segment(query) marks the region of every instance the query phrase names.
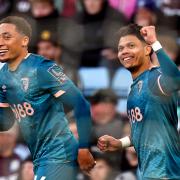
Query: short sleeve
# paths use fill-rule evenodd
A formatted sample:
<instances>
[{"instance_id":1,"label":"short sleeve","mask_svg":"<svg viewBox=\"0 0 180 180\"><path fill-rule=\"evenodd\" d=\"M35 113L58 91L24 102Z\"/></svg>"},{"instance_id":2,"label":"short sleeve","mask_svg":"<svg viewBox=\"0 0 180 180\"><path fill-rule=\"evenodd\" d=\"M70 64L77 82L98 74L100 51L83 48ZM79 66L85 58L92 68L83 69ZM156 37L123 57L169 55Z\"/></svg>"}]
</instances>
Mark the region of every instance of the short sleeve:
<instances>
[{"instance_id":1,"label":"short sleeve","mask_svg":"<svg viewBox=\"0 0 180 180\"><path fill-rule=\"evenodd\" d=\"M63 93L67 91L72 85L72 81L65 75L62 68L58 65L52 61L50 60L47 60L43 61L37 70L37 77L40 89L49 91L52 94L56 97L58 97Z\"/></svg>"}]
</instances>

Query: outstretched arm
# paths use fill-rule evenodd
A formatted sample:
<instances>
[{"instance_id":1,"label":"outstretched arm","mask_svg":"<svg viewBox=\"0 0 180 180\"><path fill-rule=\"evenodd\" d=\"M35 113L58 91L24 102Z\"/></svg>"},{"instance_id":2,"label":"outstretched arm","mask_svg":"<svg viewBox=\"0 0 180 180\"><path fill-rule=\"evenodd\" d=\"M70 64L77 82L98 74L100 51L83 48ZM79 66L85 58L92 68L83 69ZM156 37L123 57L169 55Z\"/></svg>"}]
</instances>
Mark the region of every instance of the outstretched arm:
<instances>
[{"instance_id":1,"label":"outstretched arm","mask_svg":"<svg viewBox=\"0 0 180 180\"><path fill-rule=\"evenodd\" d=\"M144 27L141 29L141 33L147 43L152 46L153 49L157 55L159 63L161 68L162 74L159 78L158 81L159 86L162 91L164 95L168 95L175 91L178 91L180 88L180 72L178 68L174 62L170 59L166 53L165 53L160 44L157 40L155 29L155 27L153 26L146 26L148 27Z\"/></svg>"}]
</instances>

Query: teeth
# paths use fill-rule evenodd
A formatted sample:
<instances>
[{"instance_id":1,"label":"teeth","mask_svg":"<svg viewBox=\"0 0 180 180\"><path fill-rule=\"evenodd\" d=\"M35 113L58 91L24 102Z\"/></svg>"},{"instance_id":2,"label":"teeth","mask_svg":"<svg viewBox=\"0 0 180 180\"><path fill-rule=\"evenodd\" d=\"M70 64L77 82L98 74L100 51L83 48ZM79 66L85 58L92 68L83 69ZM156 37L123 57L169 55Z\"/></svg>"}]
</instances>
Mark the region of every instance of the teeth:
<instances>
[{"instance_id":1,"label":"teeth","mask_svg":"<svg viewBox=\"0 0 180 180\"><path fill-rule=\"evenodd\" d=\"M128 57L123 59L125 61L127 61L131 59L131 57Z\"/></svg>"},{"instance_id":2,"label":"teeth","mask_svg":"<svg viewBox=\"0 0 180 180\"><path fill-rule=\"evenodd\" d=\"M8 51L9 50L0 50L0 53L4 53Z\"/></svg>"},{"instance_id":3,"label":"teeth","mask_svg":"<svg viewBox=\"0 0 180 180\"><path fill-rule=\"evenodd\" d=\"M4 56L6 53L7 52L9 51L7 50L0 50L0 56Z\"/></svg>"}]
</instances>

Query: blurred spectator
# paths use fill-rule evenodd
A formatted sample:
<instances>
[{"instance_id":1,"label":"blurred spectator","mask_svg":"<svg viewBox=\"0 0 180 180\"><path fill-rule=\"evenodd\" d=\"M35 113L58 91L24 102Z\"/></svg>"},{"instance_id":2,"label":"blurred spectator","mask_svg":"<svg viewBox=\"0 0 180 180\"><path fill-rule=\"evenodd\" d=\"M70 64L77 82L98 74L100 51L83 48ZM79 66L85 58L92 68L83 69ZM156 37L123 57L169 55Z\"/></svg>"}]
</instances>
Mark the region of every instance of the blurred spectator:
<instances>
[{"instance_id":1,"label":"blurred spectator","mask_svg":"<svg viewBox=\"0 0 180 180\"><path fill-rule=\"evenodd\" d=\"M77 74L77 73L73 68L69 67L69 63L68 65L65 61L62 61L62 56L63 50L61 44L58 42L57 37L53 36L53 34L49 35L45 34L47 33L42 33L40 38L37 42L37 54L41 55L51 60L55 60L57 64L59 64L64 70L64 71L68 77L72 79L75 84L77 85L79 84L79 80Z\"/></svg>"},{"instance_id":2,"label":"blurred spectator","mask_svg":"<svg viewBox=\"0 0 180 180\"><path fill-rule=\"evenodd\" d=\"M18 180L34 180L34 176L33 165L32 160L30 157L28 158L22 162L20 171L19 175Z\"/></svg>"},{"instance_id":3,"label":"blurred spectator","mask_svg":"<svg viewBox=\"0 0 180 180\"><path fill-rule=\"evenodd\" d=\"M128 21L129 20L130 20L132 16L135 12L137 1L138 0L127 0L129 1L121 0L108 0L108 1L110 5L111 6L119 11L124 14Z\"/></svg>"},{"instance_id":4,"label":"blurred spectator","mask_svg":"<svg viewBox=\"0 0 180 180\"><path fill-rule=\"evenodd\" d=\"M177 31L179 36L180 36L180 1L178 0L161 0L159 4L160 4L159 6L162 13L163 11L164 16L164 17L165 18L161 19L161 23L163 23L165 27L166 26L167 26L176 31Z\"/></svg>"},{"instance_id":5,"label":"blurred spectator","mask_svg":"<svg viewBox=\"0 0 180 180\"><path fill-rule=\"evenodd\" d=\"M21 165L21 157L14 152L19 131L17 125L16 127L16 123L10 130L4 132L0 132L0 179L10 179L17 180L18 178L19 172Z\"/></svg>"},{"instance_id":6,"label":"blurred spectator","mask_svg":"<svg viewBox=\"0 0 180 180\"><path fill-rule=\"evenodd\" d=\"M77 12L80 7L79 6L79 0L54 0L55 4L55 5L57 8L61 16L66 17L70 17L74 16L76 12Z\"/></svg>"},{"instance_id":7,"label":"blurred spectator","mask_svg":"<svg viewBox=\"0 0 180 180\"><path fill-rule=\"evenodd\" d=\"M177 58L179 54L179 47L177 43L175 38L167 34L162 35L161 33L158 38L159 38L159 40L161 43L164 49L170 58L177 64L178 64L178 60Z\"/></svg>"},{"instance_id":8,"label":"blurred spectator","mask_svg":"<svg viewBox=\"0 0 180 180\"><path fill-rule=\"evenodd\" d=\"M115 180L136 180L138 175L137 174L138 159L135 151L134 147L130 147L125 150L125 155L128 162L129 167L127 171L123 172L119 175L117 176Z\"/></svg>"},{"instance_id":9,"label":"blurred spectator","mask_svg":"<svg viewBox=\"0 0 180 180\"><path fill-rule=\"evenodd\" d=\"M138 0L137 8L135 13L132 19L133 22L139 25L143 26L147 26L152 25L156 26L156 29L159 34L167 34L174 37L175 38L177 38L178 34L177 29L174 27L175 26L170 24L175 22L172 19L172 22L169 22L166 15L161 11L160 6L157 5L157 1L153 0Z\"/></svg>"},{"instance_id":10,"label":"blurred spectator","mask_svg":"<svg viewBox=\"0 0 180 180\"><path fill-rule=\"evenodd\" d=\"M58 39L58 33L59 19L59 15L57 9L55 9L55 6L53 0L30 0L31 6L30 13L31 11L31 18L29 17L27 17L27 19L30 23L32 27L33 31L33 34L32 39L30 43L30 47L32 48L32 52L35 51L36 44L38 39L42 36L50 37L52 35Z\"/></svg>"},{"instance_id":11,"label":"blurred spectator","mask_svg":"<svg viewBox=\"0 0 180 180\"><path fill-rule=\"evenodd\" d=\"M91 108L91 112L93 120L94 126L94 131L93 135L96 136L95 139L100 136L104 135L105 134L109 134L114 137L119 138L125 135L123 130L124 126L128 122L126 118L127 117L122 116L116 111L117 99L118 99L115 93L110 89L100 89L91 97L90 98Z\"/></svg>"},{"instance_id":12,"label":"blurred spectator","mask_svg":"<svg viewBox=\"0 0 180 180\"><path fill-rule=\"evenodd\" d=\"M158 9L157 5L154 0L139 0L137 4L137 6L133 19L134 23L135 23L142 26L155 25L156 27L161 25L161 18L163 18L164 17L162 12Z\"/></svg>"},{"instance_id":13,"label":"blurred spectator","mask_svg":"<svg viewBox=\"0 0 180 180\"><path fill-rule=\"evenodd\" d=\"M13 8L13 4L11 0L0 0L0 18L3 18L9 15L11 12Z\"/></svg>"},{"instance_id":14,"label":"blurred spectator","mask_svg":"<svg viewBox=\"0 0 180 180\"><path fill-rule=\"evenodd\" d=\"M96 163L95 167L91 170L90 174L90 178L88 179L93 180L115 180L113 179L117 176L118 172L118 171L114 170L110 160L104 153L96 152L97 153L93 153Z\"/></svg>"},{"instance_id":15,"label":"blurred spectator","mask_svg":"<svg viewBox=\"0 0 180 180\"><path fill-rule=\"evenodd\" d=\"M117 49L116 44L116 40L114 35L117 30L123 25L126 23L125 16L124 18L123 14L114 9L108 5L108 1L106 0L81 0L82 6L82 11L78 13L77 12L76 19L75 17L77 23L82 27L82 31L80 32L82 35L82 52L80 62L80 66L93 67L99 66L103 58L107 64L115 62L114 59L116 59L117 55L116 50Z\"/></svg>"},{"instance_id":16,"label":"blurred spectator","mask_svg":"<svg viewBox=\"0 0 180 180\"><path fill-rule=\"evenodd\" d=\"M117 101L117 97L114 92L110 89L100 89L90 98L91 108L91 112L93 121L92 138L92 144L96 144L99 137L103 135L108 134L117 138L120 138L128 134L127 129L129 130L129 124L128 120L126 116L122 116L118 113L116 109ZM122 152L117 151L119 152L111 152L110 155L111 158L114 166L114 168L121 169L121 158ZM106 154L109 155L109 153Z\"/></svg>"},{"instance_id":17,"label":"blurred spectator","mask_svg":"<svg viewBox=\"0 0 180 180\"><path fill-rule=\"evenodd\" d=\"M41 34L41 36L39 40L37 42L37 54L38 54L47 58L47 59L54 60L58 63L57 64L61 65L62 63L61 61L62 49L60 45L57 41L55 37L53 39L52 35L50 38L50 36L46 36L45 32L44 34Z\"/></svg>"},{"instance_id":18,"label":"blurred spectator","mask_svg":"<svg viewBox=\"0 0 180 180\"><path fill-rule=\"evenodd\" d=\"M134 22L139 25L141 26L156 25L157 23L157 16L155 10L154 11L153 7L143 6L142 7L138 7L134 18Z\"/></svg>"},{"instance_id":19,"label":"blurred spectator","mask_svg":"<svg viewBox=\"0 0 180 180\"><path fill-rule=\"evenodd\" d=\"M66 17L70 17L74 15L75 15L76 11L76 0L64 0L63 3L63 9L61 13L62 16Z\"/></svg>"},{"instance_id":20,"label":"blurred spectator","mask_svg":"<svg viewBox=\"0 0 180 180\"><path fill-rule=\"evenodd\" d=\"M179 51L179 47L177 43L176 44L176 39L172 36L171 36L168 34L162 34L158 35L159 40L161 43L168 56L177 64L178 67L180 64L178 56L180 54ZM155 58L153 59L156 59L155 64L155 65L159 65L159 63L157 57ZM155 57L155 54L153 54L154 56Z\"/></svg>"},{"instance_id":21,"label":"blurred spectator","mask_svg":"<svg viewBox=\"0 0 180 180\"><path fill-rule=\"evenodd\" d=\"M31 4L31 10L33 17L38 19L39 18L52 17L56 17L58 16L58 12L55 8L53 0L30 0Z\"/></svg>"}]
</instances>

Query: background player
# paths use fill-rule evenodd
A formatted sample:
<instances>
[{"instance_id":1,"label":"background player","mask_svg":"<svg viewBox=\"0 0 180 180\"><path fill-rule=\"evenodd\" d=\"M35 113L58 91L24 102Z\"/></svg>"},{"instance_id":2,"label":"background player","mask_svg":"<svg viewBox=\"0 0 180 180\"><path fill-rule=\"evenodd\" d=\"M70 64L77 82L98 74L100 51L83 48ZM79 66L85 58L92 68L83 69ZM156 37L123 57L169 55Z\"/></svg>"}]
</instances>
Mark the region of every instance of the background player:
<instances>
[{"instance_id":1,"label":"background player","mask_svg":"<svg viewBox=\"0 0 180 180\"><path fill-rule=\"evenodd\" d=\"M0 70L0 108L0 124L1 130L7 130L13 123L12 117L10 109L11 108L16 118L19 122L21 131L24 138L28 145L32 155L36 180L42 180L47 179L60 180L62 179L71 180L75 179L77 167L76 161L78 156L78 161L81 169L88 173L95 164L94 160L88 149L89 145L89 139L91 127L91 121L89 105L80 92L57 64L38 55L28 53L28 45L31 35L31 27L22 17L11 16L0 20L0 61L8 63ZM64 103L74 109L79 135L79 145L69 129L67 120L63 108Z\"/></svg>"},{"instance_id":2,"label":"background player","mask_svg":"<svg viewBox=\"0 0 180 180\"><path fill-rule=\"evenodd\" d=\"M98 143L98 147L103 151L112 151L133 145L134 146L138 156L138 163L140 178L144 180L148 179L180 179L180 138L177 129L178 120L177 115L177 92L180 88L180 72L177 67L165 53L157 39L154 26L140 27L134 24L124 27L120 31L120 37L118 47L118 57L123 66L131 72L133 79L133 83L131 87L131 91L128 98L127 111L131 125L131 137L125 137L119 140L107 135L100 137ZM154 67L150 60L151 48L155 51L161 67Z\"/></svg>"}]
</instances>

